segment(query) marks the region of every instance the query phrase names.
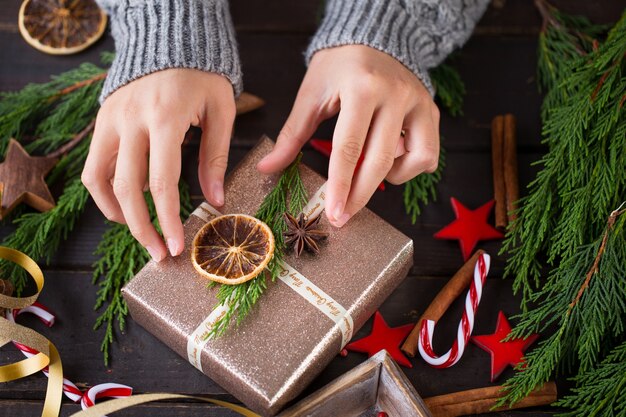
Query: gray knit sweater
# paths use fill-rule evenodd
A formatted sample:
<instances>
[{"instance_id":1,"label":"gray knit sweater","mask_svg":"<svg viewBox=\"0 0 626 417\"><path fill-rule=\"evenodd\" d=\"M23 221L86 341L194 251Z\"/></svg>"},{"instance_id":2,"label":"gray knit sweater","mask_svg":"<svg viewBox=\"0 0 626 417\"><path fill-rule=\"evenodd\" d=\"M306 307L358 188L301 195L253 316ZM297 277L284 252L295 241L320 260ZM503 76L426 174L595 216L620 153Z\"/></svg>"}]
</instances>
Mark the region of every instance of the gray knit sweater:
<instances>
[{"instance_id":1,"label":"gray knit sweater","mask_svg":"<svg viewBox=\"0 0 626 417\"><path fill-rule=\"evenodd\" d=\"M222 74L231 81L236 95L242 91L242 75L233 26L227 0L97 0L109 14L116 47L116 57L105 82L101 100L120 87L139 77L167 68L191 68ZM466 41L490 0L327 0L325 17L306 51L307 64L316 51L335 46L353 44L367 45L389 54L415 73L432 93L432 87L427 71L442 62L449 53Z\"/></svg>"}]
</instances>

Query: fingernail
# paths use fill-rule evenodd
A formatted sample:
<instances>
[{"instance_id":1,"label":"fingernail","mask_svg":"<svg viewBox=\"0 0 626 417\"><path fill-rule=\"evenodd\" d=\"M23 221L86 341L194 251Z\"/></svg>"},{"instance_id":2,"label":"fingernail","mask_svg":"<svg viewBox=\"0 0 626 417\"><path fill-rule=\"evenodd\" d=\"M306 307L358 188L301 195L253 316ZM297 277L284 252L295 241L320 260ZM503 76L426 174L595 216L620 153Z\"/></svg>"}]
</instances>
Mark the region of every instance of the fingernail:
<instances>
[{"instance_id":1,"label":"fingernail","mask_svg":"<svg viewBox=\"0 0 626 417\"><path fill-rule=\"evenodd\" d=\"M211 190L212 195L215 203L219 206L223 205L224 203L223 185L222 184L218 182L214 182L212 185Z\"/></svg>"},{"instance_id":2,"label":"fingernail","mask_svg":"<svg viewBox=\"0 0 626 417\"><path fill-rule=\"evenodd\" d=\"M342 227L347 223L350 218L350 215L347 213L343 213L336 221L334 225L337 227Z\"/></svg>"},{"instance_id":3,"label":"fingernail","mask_svg":"<svg viewBox=\"0 0 626 417\"><path fill-rule=\"evenodd\" d=\"M150 246L147 246L146 249L154 261L158 263L159 262L163 259L163 257L159 251L158 251L154 248Z\"/></svg>"},{"instance_id":4,"label":"fingernail","mask_svg":"<svg viewBox=\"0 0 626 417\"><path fill-rule=\"evenodd\" d=\"M180 255L179 254L179 246L177 242L174 239L170 238L168 239L167 240L167 245L171 255L174 256Z\"/></svg>"},{"instance_id":5,"label":"fingernail","mask_svg":"<svg viewBox=\"0 0 626 417\"><path fill-rule=\"evenodd\" d=\"M336 223L343 214L344 204L344 203L340 201L335 204L334 208L331 212L331 215L335 221Z\"/></svg>"}]
</instances>

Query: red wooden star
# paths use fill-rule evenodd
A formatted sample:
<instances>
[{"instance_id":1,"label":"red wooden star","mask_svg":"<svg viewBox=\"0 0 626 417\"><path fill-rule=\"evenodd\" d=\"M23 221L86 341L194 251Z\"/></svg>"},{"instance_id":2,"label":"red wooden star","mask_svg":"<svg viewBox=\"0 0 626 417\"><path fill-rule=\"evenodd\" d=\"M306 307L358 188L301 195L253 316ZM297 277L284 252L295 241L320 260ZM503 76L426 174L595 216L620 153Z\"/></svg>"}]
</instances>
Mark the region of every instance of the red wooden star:
<instances>
[{"instance_id":1,"label":"red wooden star","mask_svg":"<svg viewBox=\"0 0 626 417\"><path fill-rule=\"evenodd\" d=\"M506 368L509 365L513 367L517 366L523 360L524 352L531 344L535 342L539 335L533 334L525 339L518 338L503 342L502 340L506 338L511 332L511 327L507 319L502 311L499 312L495 333L487 335L472 336L471 341L484 350L489 352L491 356L491 382L494 382Z\"/></svg>"},{"instance_id":2,"label":"red wooden star","mask_svg":"<svg viewBox=\"0 0 626 417\"><path fill-rule=\"evenodd\" d=\"M326 156L330 158L332 150L332 140L316 139L311 139L310 142L311 146L317 151ZM363 155L361 155L356 165L355 171L358 170L363 160ZM384 182L381 182L378 187L379 190L383 191L385 190L385 186Z\"/></svg>"},{"instance_id":3,"label":"red wooden star","mask_svg":"<svg viewBox=\"0 0 626 417\"><path fill-rule=\"evenodd\" d=\"M470 210L454 198L451 198L451 203L457 219L436 233L434 237L438 239L454 239L459 240L464 260L469 259L477 243L482 240L490 240L504 238L503 234L486 222L494 204L493 200L474 210Z\"/></svg>"},{"instance_id":4,"label":"red wooden star","mask_svg":"<svg viewBox=\"0 0 626 417\"><path fill-rule=\"evenodd\" d=\"M44 179L45 175L55 166L58 158L48 157L31 157L18 142L11 138L4 162L0 163L0 219L2 219L20 203L23 202L40 211L48 211L56 205Z\"/></svg>"},{"instance_id":5,"label":"red wooden star","mask_svg":"<svg viewBox=\"0 0 626 417\"><path fill-rule=\"evenodd\" d=\"M372 330L370 335L351 343L346 346L346 350L365 353L370 357L382 350L385 349L397 363L408 368L412 368L412 365L406 357L400 350L399 346L413 329L414 323L393 328L389 327L380 313L376 311L374 318Z\"/></svg>"}]
</instances>

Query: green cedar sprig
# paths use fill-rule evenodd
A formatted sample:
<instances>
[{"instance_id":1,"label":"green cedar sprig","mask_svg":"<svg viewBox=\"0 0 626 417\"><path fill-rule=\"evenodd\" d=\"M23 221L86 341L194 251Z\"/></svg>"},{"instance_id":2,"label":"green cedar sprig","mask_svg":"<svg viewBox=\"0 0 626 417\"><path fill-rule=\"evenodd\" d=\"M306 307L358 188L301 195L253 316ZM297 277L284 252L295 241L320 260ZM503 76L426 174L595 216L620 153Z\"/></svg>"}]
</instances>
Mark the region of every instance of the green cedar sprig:
<instances>
[{"instance_id":1,"label":"green cedar sprig","mask_svg":"<svg viewBox=\"0 0 626 417\"><path fill-rule=\"evenodd\" d=\"M430 174L423 173L405 183L403 194L403 200L406 212L410 217L412 224L416 223L418 217L421 213L423 207L431 201L435 201L437 196L436 187L442 177L442 174L445 167L445 162L446 152L442 145L440 150L438 167L434 173ZM436 91L436 100L453 116L457 116L462 115L463 102L466 91L465 86L457 70L450 64L447 61L430 71L431 80Z\"/></svg>"},{"instance_id":2,"label":"green cedar sprig","mask_svg":"<svg viewBox=\"0 0 626 417\"><path fill-rule=\"evenodd\" d=\"M439 162L436 171L431 174L423 173L412 179L407 182L404 187L403 198L406 212L410 216L412 224L416 223L418 217L421 213L422 207L426 205L431 201L436 201L436 186L441 179L443 170L445 167L445 148L440 147Z\"/></svg>"},{"instance_id":3,"label":"green cedar sprig","mask_svg":"<svg viewBox=\"0 0 626 417\"><path fill-rule=\"evenodd\" d=\"M626 83L624 79L626 43L626 18L622 17L611 31L606 41L584 55L571 60L568 69L547 93L543 111L543 141L550 149L538 163L542 168L529 186L528 195L520 200L517 220L511 227L504 244L504 250L512 254L506 268L507 275L514 277L514 291L522 291L524 309L540 282L542 265L539 254L547 254L547 264L557 267L560 261L573 255L579 247L600 233L604 224L603 213L609 212L620 203L626 183L626 139L626 120L623 99L626 94Z\"/></svg>"},{"instance_id":4,"label":"green cedar sprig","mask_svg":"<svg viewBox=\"0 0 626 417\"><path fill-rule=\"evenodd\" d=\"M519 201L518 218L509 228L503 251L511 253L505 274L514 277L514 290L523 292L522 313L511 337L523 336L540 331L556 331L526 355L525 366L505 384L507 391L500 404L516 402L556 374L563 375L573 374L576 388L556 405L570 408L564 416L626 416L623 403L625 358L623 352L626 335L624 329L626 322L626 255L625 216L621 216L612 228L606 226L605 215L621 202L626 192L626 113L624 106L626 95L626 14L615 24L606 37L585 19L568 17L541 0L537 4L545 19L539 42L539 84L548 91L542 107L543 137L549 150L538 163L541 168L528 190L528 195ZM544 281L540 279L545 268L551 270Z\"/></svg>"},{"instance_id":5,"label":"green cedar sprig","mask_svg":"<svg viewBox=\"0 0 626 417\"><path fill-rule=\"evenodd\" d=\"M520 316L520 321L511 334L510 338L527 337L532 333L550 330L552 334L526 355L523 371L517 373L504 384L508 392L499 404L518 402L535 388L552 378L556 370L566 371L577 368L578 378L586 379L588 374L614 346L615 341L626 340L625 328L626 306L626 266L624 262L626 253L626 216L622 216L626 210L616 210L612 214L603 234L590 244L579 246L575 255L564 259L560 268L554 269L544 287L533 295L534 308ZM592 415L578 412L578 416ZM601 400L602 395L595 400Z\"/></svg>"},{"instance_id":6,"label":"green cedar sprig","mask_svg":"<svg viewBox=\"0 0 626 417\"><path fill-rule=\"evenodd\" d=\"M214 338L224 334L233 320L238 327L252 309L267 287L267 278L274 282L280 273L285 247L283 234L287 227L284 217L285 211L295 215L300 212L308 200L307 193L301 178L299 168L302 155L300 154L297 158L281 175L273 189L267 195L254 216L267 224L274 234L275 244L274 254L265 271L255 278L238 285L220 285L217 296L220 305L228 305L227 312L214 324L207 337ZM209 287L216 285L212 283Z\"/></svg>"},{"instance_id":7,"label":"green cedar sprig","mask_svg":"<svg viewBox=\"0 0 626 417\"><path fill-rule=\"evenodd\" d=\"M456 69L449 63L449 59L437 67L431 70L429 74L433 85L435 89L435 99L453 116L463 115L463 104L466 91L465 85Z\"/></svg>"},{"instance_id":8,"label":"green cedar sprig","mask_svg":"<svg viewBox=\"0 0 626 417\"><path fill-rule=\"evenodd\" d=\"M97 297L94 310L105 307L94 324L94 331L103 326L105 331L100 350L103 352L105 365L108 365L110 356L110 347L115 339L115 321L120 332L124 331L128 311L126 303L121 294L121 290L125 284L129 282L150 259L149 254L130 233L126 225L108 222L111 227L104 233L95 253L101 257L94 264L93 283L98 286ZM179 184L179 191L181 203L180 210L181 219L188 217L192 209L188 185L181 180ZM150 193L144 193L152 223L161 234L155 206Z\"/></svg>"},{"instance_id":9,"label":"green cedar sprig","mask_svg":"<svg viewBox=\"0 0 626 417\"><path fill-rule=\"evenodd\" d=\"M596 367L577 376L574 380L577 388L573 389L571 393L558 401L553 405L571 410L560 414L564 417L580 417L584 416L605 417L624 417L626 413L626 341L623 341Z\"/></svg>"},{"instance_id":10,"label":"green cedar sprig","mask_svg":"<svg viewBox=\"0 0 626 417\"><path fill-rule=\"evenodd\" d=\"M13 221L17 229L3 240L2 245L20 250L35 260L42 259L47 263L56 252L60 243L66 239L82 213L89 195L79 179L74 179L68 183L54 208L46 212L41 213L33 212L26 212ZM25 271L16 264L9 262L2 262L2 275L9 278L14 285L18 294L22 293L28 278Z\"/></svg>"}]
</instances>

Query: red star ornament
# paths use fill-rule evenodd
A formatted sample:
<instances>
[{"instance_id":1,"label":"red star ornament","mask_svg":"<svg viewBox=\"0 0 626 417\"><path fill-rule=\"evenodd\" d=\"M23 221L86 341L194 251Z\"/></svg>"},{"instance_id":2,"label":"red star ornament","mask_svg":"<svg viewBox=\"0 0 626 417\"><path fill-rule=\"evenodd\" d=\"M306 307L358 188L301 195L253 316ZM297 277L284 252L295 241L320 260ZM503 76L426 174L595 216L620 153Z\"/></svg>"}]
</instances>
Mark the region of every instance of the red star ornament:
<instances>
[{"instance_id":1,"label":"red star ornament","mask_svg":"<svg viewBox=\"0 0 626 417\"><path fill-rule=\"evenodd\" d=\"M503 234L488 223L488 218L494 204L494 199L474 210L471 210L466 207L455 198L451 198L451 204L456 217L454 221L436 233L434 237L438 239L454 239L459 240L464 260L468 260L478 242L482 240L491 240L504 238Z\"/></svg>"},{"instance_id":2,"label":"red star ornament","mask_svg":"<svg viewBox=\"0 0 626 417\"><path fill-rule=\"evenodd\" d=\"M332 150L332 140L316 139L311 139L310 142L311 146L317 151L323 155L330 158ZM359 169L362 163L363 159L363 155L361 155L356 165L355 170ZM385 190L385 186L384 182L381 182L378 187L379 190L383 191Z\"/></svg>"},{"instance_id":3,"label":"red star ornament","mask_svg":"<svg viewBox=\"0 0 626 417\"><path fill-rule=\"evenodd\" d=\"M501 310L498 315L496 329L493 334L486 335L472 336L471 341L482 349L490 353L491 357L491 382L493 382L498 378L508 365L515 367L523 360L524 352L540 336L534 333L525 339L518 338L502 342L511 332L511 327L504 313Z\"/></svg>"},{"instance_id":4,"label":"red star ornament","mask_svg":"<svg viewBox=\"0 0 626 417\"><path fill-rule=\"evenodd\" d=\"M393 328L389 327L379 311L375 312L372 330L370 335L351 343L346 346L346 349L351 351L365 353L370 357L382 350L385 349L398 364L412 369L412 365L406 356L400 350L400 345L412 330L415 324L409 324Z\"/></svg>"}]
</instances>

